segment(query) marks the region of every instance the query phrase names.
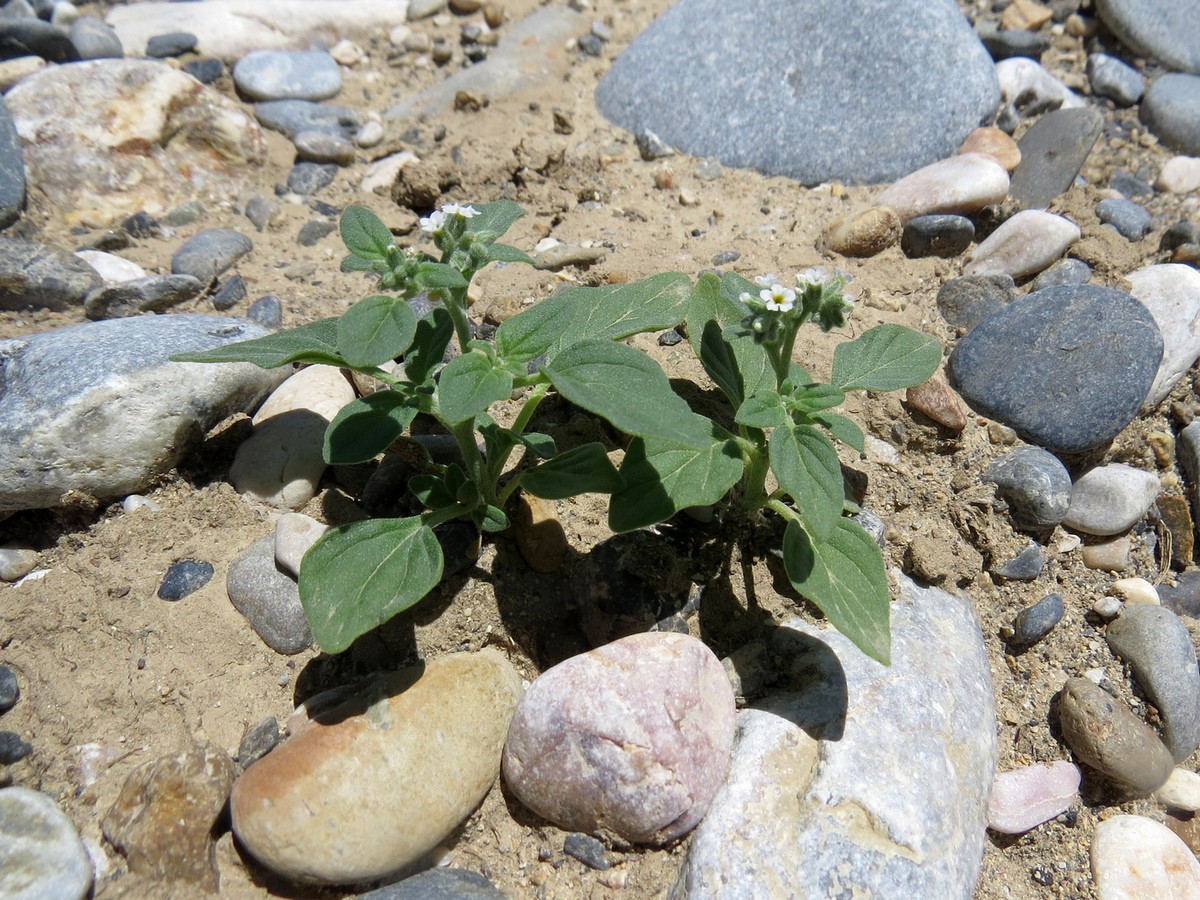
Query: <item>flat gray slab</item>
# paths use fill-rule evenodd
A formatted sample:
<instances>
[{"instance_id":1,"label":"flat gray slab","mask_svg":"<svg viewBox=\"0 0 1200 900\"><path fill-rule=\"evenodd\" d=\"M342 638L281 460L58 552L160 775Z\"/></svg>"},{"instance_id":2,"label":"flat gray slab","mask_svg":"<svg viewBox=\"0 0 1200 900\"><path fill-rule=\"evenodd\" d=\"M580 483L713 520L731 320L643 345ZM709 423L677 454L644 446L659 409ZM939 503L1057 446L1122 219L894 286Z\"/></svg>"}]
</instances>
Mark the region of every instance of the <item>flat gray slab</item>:
<instances>
[{"instance_id":1,"label":"flat gray slab","mask_svg":"<svg viewBox=\"0 0 1200 900\"><path fill-rule=\"evenodd\" d=\"M792 177L807 185L832 180L866 183L892 181L953 153L971 129L989 122L999 103L999 89L990 57L954 2L921 0L846 0L834 4L817 0L762 0L752 3L730 3L725 0L681 0L637 38L616 61L596 90L597 106L608 119L636 134L649 129L669 144L694 155L717 157L723 164Z\"/></svg>"}]
</instances>

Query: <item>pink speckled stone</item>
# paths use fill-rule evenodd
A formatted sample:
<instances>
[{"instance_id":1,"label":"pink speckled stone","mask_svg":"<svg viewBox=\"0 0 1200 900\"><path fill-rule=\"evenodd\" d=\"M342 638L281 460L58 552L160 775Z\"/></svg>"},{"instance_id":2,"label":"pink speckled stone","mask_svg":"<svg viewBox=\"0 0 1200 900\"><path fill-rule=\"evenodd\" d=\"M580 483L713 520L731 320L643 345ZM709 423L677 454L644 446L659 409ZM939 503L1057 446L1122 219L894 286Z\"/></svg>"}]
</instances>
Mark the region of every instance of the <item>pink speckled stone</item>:
<instances>
[{"instance_id":1,"label":"pink speckled stone","mask_svg":"<svg viewBox=\"0 0 1200 900\"><path fill-rule=\"evenodd\" d=\"M1081 778L1080 770L1070 762L1059 761L1046 765L1032 765L995 775L988 811L988 827L994 831L1005 834L1022 834L1066 811L1078 798L1078 790Z\"/></svg>"},{"instance_id":2,"label":"pink speckled stone","mask_svg":"<svg viewBox=\"0 0 1200 900\"><path fill-rule=\"evenodd\" d=\"M528 689L513 718L503 753L503 776L518 799L541 816L568 830L606 834L634 843L663 844L685 834L701 821L728 768L735 731L735 702L730 682L715 655L700 641L683 634L653 632L630 636L563 662L542 674Z\"/></svg>"}]
</instances>

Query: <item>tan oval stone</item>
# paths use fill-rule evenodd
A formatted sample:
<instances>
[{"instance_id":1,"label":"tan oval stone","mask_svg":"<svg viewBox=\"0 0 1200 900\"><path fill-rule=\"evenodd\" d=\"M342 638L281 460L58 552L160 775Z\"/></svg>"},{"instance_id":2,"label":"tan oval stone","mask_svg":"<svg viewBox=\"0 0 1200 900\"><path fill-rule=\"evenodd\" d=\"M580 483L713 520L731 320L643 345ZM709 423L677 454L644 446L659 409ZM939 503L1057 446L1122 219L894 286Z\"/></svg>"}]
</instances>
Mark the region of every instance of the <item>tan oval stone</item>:
<instances>
[{"instance_id":1,"label":"tan oval stone","mask_svg":"<svg viewBox=\"0 0 1200 900\"><path fill-rule=\"evenodd\" d=\"M1166 826L1143 816L1121 815L1103 821L1096 828L1090 850L1090 862L1098 900L1123 900L1159 898L1174 900L1200 900L1200 863L1182 840Z\"/></svg>"},{"instance_id":2,"label":"tan oval stone","mask_svg":"<svg viewBox=\"0 0 1200 900\"><path fill-rule=\"evenodd\" d=\"M513 520L513 532L520 554L535 571L546 573L557 571L563 565L570 548L554 501L523 493L516 499Z\"/></svg>"},{"instance_id":3,"label":"tan oval stone","mask_svg":"<svg viewBox=\"0 0 1200 900\"><path fill-rule=\"evenodd\" d=\"M1020 162L1021 154L1017 142L1010 136L1001 130L992 126L974 129L959 147L958 154L977 153L989 156L1011 173Z\"/></svg>"},{"instance_id":4,"label":"tan oval stone","mask_svg":"<svg viewBox=\"0 0 1200 900\"><path fill-rule=\"evenodd\" d=\"M460 653L380 676L356 692L337 691L311 699L293 718L291 737L276 749L248 768L235 785L230 803L235 834L252 855L269 868L291 878L337 885L379 879L421 859L469 816L485 796L497 777L505 734L522 690L520 677L501 653L487 649L476 653Z\"/></svg>"},{"instance_id":5,"label":"tan oval stone","mask_svg":"<svg viewBox=\"0 0 1200 900\"><path fill-rule=\"evenodd\" d=\"M902 224L896 212L885 206L877 206L852 213L834 222L825 230L818 243L818 249L850 257L867 257L875 255L895 244L900 238L902 231Z\"/></svg>"},{"instance_id":6,"label":"tan oval stone","mask_svg":"<svg viewBox=\"0 0 1200 900\"><path fill-rule=\"evenodd\" d=\"M1200 190L1200 157L1176 156L1165 163L1155 183L1155 187L1159 190L1170 193L1190 193Z\"/></svg>"},{"instance_id":7,"label":"tan oval stone","mask_svg":"<svg viewBox=\"0 0 1200 900\"><path fill-rule=\"evenodd\" d=\"M1129 566L1132 547L1132 540L1127 537L1122 537L1115 540L1084 546L1082 553L1082 560L1086 568L1107 571L1123 571Z\"/></svg>"},{"instance_id":8,"label":"tan oval stone","mask_svg":"<svg viewBox=\"0 0 1200 900\"><path fill-rule=\"evenodd\" d=\"M1007 220L971 252L962 272L967 275L1007 274L1018 280L1042 271L1059 258L1081 235L1080 229L1068 219L1042 210L1030 209L1019 212Z\"/></svg>"},{"instance_id":9,"label":"tan oval stone","mask_svg":"<svg viewBox=\"0 0 1200 900\"><path fill-rule=\"evenodd\" d=\"M1010 182L1008 173L993 157L978 153L962 153L924 167L894 183L875 198L876 205L892 207L904 223L923 214L972 214L990 204L999 203L1007 197Z\"/></svg>"},{"instance_id":10,"label":"tan oval stone","mask_svg":"<svg viewBox=\"0 0 1200 900\"><path fill-rule=\"evenodd\" d=\"M966 426L966 419L960 399L950 386L942 373L938 372L926 382L907 389L906 398L907 403L939 424L957 433L962 431Z\"/></svg>"}]
</instances>

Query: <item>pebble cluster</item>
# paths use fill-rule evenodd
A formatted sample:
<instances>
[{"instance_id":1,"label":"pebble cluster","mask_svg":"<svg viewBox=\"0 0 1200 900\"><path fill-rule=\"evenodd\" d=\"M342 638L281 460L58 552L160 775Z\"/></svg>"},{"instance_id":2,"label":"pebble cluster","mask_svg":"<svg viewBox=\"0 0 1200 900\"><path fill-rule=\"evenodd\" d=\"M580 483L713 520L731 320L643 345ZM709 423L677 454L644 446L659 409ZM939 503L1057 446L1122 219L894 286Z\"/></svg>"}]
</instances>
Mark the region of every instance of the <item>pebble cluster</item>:
<instances>
[{"instance_id":1,"label":"pebble cluster","mask_svg":"<svg viewBox=\"0 0 1200 900\"><path fill-rule=\"evenodd\" d=\"M214 893L220 885L213 838L228 811L240 847L285 882L361 887L427 869L362 897L502 897L485 876L457 868L429 868L501 777L516 805L568 832L562 851L598 873L614 869L615 848L674 846L688 835L671 896L759 897L842 892L969 897L979 879L987 832L1017 836L1073 815L1085 790L1143 802L1152 815L1105 816L1090 837L1091 880L1098 897L1200 896L1200 836L1184 827L1200 807L1200 777L1186 765L1200 745L1200 676L1192 631L1200 610L1200 578L1187 571L1171 586L1127 574L1135 542L1155 520L1170 537L1164 566L1191 567L1200 462L1200 421L1159 441L1184 481L1101 457L1138 414L1164 403L1200 358L1200 226L1172 222L1162 236L1163 261L1103 279L1072 252L1085 232L1060 206L1107 126L1103 109L1133 109L1154 138L1175 152L1150 185L1129 174L1087 212L1120 240L1137 243L1162 226L1138 198L1200 192L1200 17L1176 0L1093 0L1091 9L1114 39L1088 54L1085 85L1067 85L1041 63L1049 29L1090 38L1100 26L1079 3L1011 0L998 27L975 27L952 3L681 0L625 49L595 90L597 108L635 136L642 159L700 156L699 181L719 180L722 164L813 183L886 183L869 204L828 221L816 247L832 258L870 258L897 246L906 259L943 259L957 273L939 286L935 307L956 336L945 371L904 399L950 435L966 428L969 407L1010 449L976 473L1021 548L987 563L993 581L1027 583L1041 598L1014 613L1001 636L1013 655L1031 651L1067 614L1062 594L1041 588L1054 528L1068 529L1086 567L1118 575L1088 614L1155 714L1148 718L1097 670L1065 674L1052 714L1063 757L998 772L991 673L975 610L914 538L894 582L892 667L866 660L837 632L797 619L725 660L668 621L573 656L526 683L497 649L449 654L308 698L281 731L274 717L248 731L236 756L202 739L138 765L100 821L103 838L131 875ZM204 205L254 193L270 130L286 136L296 155L281 192L322 208L321 191L386 138L386 124L463 109L563 74L571 52L599 57L612 34L580 4L544 7L517 23L483 0L448 0L452 13L470 18L455 49L408 25L446 12L447 0L345 0L338 4L262 0L252 16L235 0L118 5L101 21L66 3L11 1L0 27L0 309L82 313L87 323L0 342L0 515L118 500L125 515L156 505L144 496L221 421L250 417L225 474L238 493L276 517L274 530L229 562L224 594L264 646L289 657L313 646L297 584L301 557L329 526L300 512L322 490L324 430L339 408L369 388L329 365L287 371L171 363L168 357L266 334L284 324L279 297L252 297L238 266L279 213L280 197L257 193L243 204L246 228L203 227ZM0 729L0 884L32 884L25 896L84 898L106 878L106 850L84 840L53 798L11 780L37 742ZM333 104L366 39L383 32L397 52L472 63L379 113ZM111 229L113 244L67 253L17 228L32 191L80 229ZM361 188L388 187L412 208L431 208L443 193L406 150L371 164ZM156 592L164 604L185 604L215 577L214 561L184 557L168 567ZM714 75L711 62L748 48L777 63L801 37L807 59L841 59L850 43L862 65L739 67ZM187 229L190 235L155 275L119 256L123 241ZM553 515L531 501L517 542L535 570L567 551L542 534ZM17 538L0 543L0 581L40 577L38 549ZM594 264L606 251L548 240L536 248L539 269ZM404 472L381 464L360 491L364 510L387 510ZM449 526L439 532L451 575L476 560L478 534ZM23 672L0 664L0 717L20 700ZM332 207L297 235L310 248L336 229ZM871 437L867 453L898 465L894 447ZM208 316L171 311L200 297L212 303ZM788 662L766 679L756 656ZM964 566L983 570L984 556L965 546ZM733 249L713 257L714 267L737 263ZM887 525L864 511L883 543Z\"/></svg>"}]
</instances>

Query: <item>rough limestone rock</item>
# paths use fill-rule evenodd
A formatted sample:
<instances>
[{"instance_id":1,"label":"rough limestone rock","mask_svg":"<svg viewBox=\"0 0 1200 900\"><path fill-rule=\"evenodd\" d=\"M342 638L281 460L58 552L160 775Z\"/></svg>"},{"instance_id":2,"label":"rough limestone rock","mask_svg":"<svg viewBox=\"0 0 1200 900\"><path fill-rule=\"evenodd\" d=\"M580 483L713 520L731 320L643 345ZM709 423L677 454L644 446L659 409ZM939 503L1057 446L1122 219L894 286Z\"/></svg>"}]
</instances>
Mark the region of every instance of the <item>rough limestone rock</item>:
<instances>
[{"instance_id":1,"label":"rough limestone rock","mask_svg":"<svg viewBox=\"0 0 1200 900\"><path fill-rule=\"evenodd\" d=\"M671 897L746 900L769 897L879 897L970 898L980 871L989 797L996 761L993 697L987 657L971 602L936 589L923 589L899 575L902 588L892 608L892 664L889 669L867 658L839 633L796 620L781 628L773 654L792 663L782 682L787 688L739 714L739 736L729 776L694 836Z\"/></svg>"},{"instance_id":2,"label":"rough limestone rock","mask_svg":"<svg viewBox=\"0 0 1200 900\"><path fill-rule=\"evenodd\" d=\"M273 870L293 879L338 884L380 879L421 859L470 815L490 789L498 773L505 734L522 689L520 677L501 653L487 649L474 653L460 653L380 676L359 690L335 691L312 698L291 717L289 739L246 770L234 787L231 804L234 833L254 857Z\"/></svg>"},{"instance_id":3,"label":"rough limestone rock","mask_svg":"<svg viewBox=\"0 0 1200 900\"><path fill-rule=\"evenodd\" d=\"M45 68L20 82L5 97L23 147L29 190L41 193L45 202L64 211L95 210L114 218L144 210L154 216L189 200L214 201L238 197L266 158L266 141L253 117L229 99L164 62L129 59L106 59Z\"/></svg>"},{"instance_id":4,"label":"rough limestone rock","mask_svg":"<svg viewBox=\"0 0 1200 900\"><path fill-rule=\"evenodd\" d=\"M617 59L596 90L598 109L610 120L635 134L652 131L668 144L697 156L714 156L727 165L792 177L807 185L833 180L867 183L891 181L953 153L971 130L990 121L999 103L999 90L992 61L962 13L951 2L851 0L831 4L820 0L763 0L749 5L722 0L681 0L652 24Z\"/></svg>"},{"instance_id":5,"label":"rough limestone rock","mask_svg":"<svg viewBox=\"0 0 1200 900\"><path fill-rule=\"evenodd\" d=\"M102 501L145 490L154 477L168 471L207 430L234 412L249 411L287 374L279 370L264 370L247 363L215 364L169 363L172 354L206 349L267 334L264 330L241 319L193 315L165 315L94 322L0 342L0 512L58 506L69 492L80 492Z\"/></svg>"},{"instance_id":6,"label":"rough limestone rock","mask_svg":"<svg viewBox=\"0 0 1200 900\"><path fill-rule=\"evenodd\" d=\"M150 2L114 7L106 16L106 22L115 29L129 55L143 55L150 37L175 32L196 34L198 51L231 62L253 50L274 49L301 49L316 41L332 46L342 39L358 40L385 33L407 20L408 0L260 0L250 3L240 0L206 0L201 4Z\"/></svg>"}]
</instances>

